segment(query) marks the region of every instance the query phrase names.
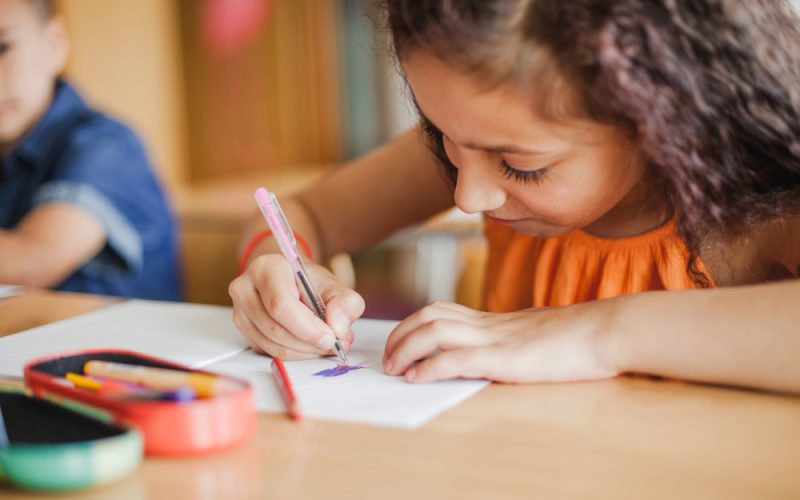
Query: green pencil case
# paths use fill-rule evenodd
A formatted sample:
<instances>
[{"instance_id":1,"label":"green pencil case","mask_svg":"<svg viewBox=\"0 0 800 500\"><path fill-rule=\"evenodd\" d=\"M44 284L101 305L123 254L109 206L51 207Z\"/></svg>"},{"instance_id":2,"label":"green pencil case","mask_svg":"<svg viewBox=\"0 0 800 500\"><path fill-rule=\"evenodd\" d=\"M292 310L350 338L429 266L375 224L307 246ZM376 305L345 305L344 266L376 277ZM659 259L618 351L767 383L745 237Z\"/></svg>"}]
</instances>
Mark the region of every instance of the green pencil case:
<instances>
[{"instance_id":1,"label":"green pencil case","mask_svg":"<svg viewBox=\"0 0 800 500\"><path fill-rule=\"evenodd\" d=\"M0 470L5 488L14 487L35 490L57 491L78 489L111 482L132 472L143 459L143 442L140 434L135 429L114 424L109 415L95 409L72 403L68 405L33 397L20 390L0 389L0 405L8 439L8 446L0 448Z\"/></svg>"}]
</instances>

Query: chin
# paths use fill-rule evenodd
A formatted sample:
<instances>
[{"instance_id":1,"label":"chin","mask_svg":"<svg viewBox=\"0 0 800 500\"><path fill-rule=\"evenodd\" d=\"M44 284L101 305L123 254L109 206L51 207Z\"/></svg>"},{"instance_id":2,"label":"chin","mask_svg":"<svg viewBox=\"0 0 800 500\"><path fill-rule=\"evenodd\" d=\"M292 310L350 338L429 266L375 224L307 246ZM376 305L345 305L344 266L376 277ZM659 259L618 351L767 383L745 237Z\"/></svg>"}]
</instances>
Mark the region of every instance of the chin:
<instances>
[{"instance_id":1,"label":"chin","mask_svg":"<svg viewBox=\"0 0 800 500\"><path fill-rule=\"evenodd\" d=\"M574 229L574 227L557 225L541 221L525 221L515 224L511 224L511 227L517 232L532 236L543 238L548 238L558 236L568 232Z\"/></svg>"}]
</instances>

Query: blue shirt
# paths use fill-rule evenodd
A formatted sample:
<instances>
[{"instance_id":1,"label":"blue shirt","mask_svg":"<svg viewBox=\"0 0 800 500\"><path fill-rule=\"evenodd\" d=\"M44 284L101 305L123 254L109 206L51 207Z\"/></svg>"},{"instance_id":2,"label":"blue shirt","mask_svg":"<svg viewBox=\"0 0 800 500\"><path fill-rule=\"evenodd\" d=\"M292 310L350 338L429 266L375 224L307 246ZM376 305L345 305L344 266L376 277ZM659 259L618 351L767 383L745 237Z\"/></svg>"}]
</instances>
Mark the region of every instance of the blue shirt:
<instances>
[{"instance_id":1,"label":"blue shirt","mask_svg":"<svg viewBox=\"0 0 800 500\"><path fill-rule=\"evenodd\" d=\"M53 101L42 119L3 160L0 170L0 228L12 229L36 207L53 202L65 202L75 204L92 213L103 225L106 235L106 243L103 249L56 287L56 289L150 299L179 300L181 296L180 272L175 220L141 143L132 131L123 124L89 108L69 84L60 80L56 85Z\"/></svg>"}]
</instances>

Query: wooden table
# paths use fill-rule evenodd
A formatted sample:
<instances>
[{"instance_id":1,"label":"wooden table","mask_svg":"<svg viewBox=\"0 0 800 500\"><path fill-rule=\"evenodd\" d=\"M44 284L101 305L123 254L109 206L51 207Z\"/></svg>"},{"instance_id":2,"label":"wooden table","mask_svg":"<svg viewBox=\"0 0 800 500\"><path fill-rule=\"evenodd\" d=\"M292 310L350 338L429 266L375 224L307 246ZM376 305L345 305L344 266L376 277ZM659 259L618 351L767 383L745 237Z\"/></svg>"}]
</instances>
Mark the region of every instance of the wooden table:
<instances>
[{"instance_id":1,"label":"wooden table","mask_svg":"<svg viewBox=\"0 0 800 500\"><path fill-rule=\"evenodd\" d=\"M114 484L69 495L54 495L47 498L182 499L319 498L327 499L528 498L606 498L615 499L674 498L733 499L800 498L800 398L640 378L620 378L601 382L527 386L493 385L418 430L409 431L312 420L294 423L280 415L262 414L254 439L238 448L197 458L147 458L134 475ZM109 305L109 300L91 296L30 291L20 297L0 299L0 334L27 328ZM0 498L24 497L24 493L5 491Z\"/></svg>"}]
</instances>

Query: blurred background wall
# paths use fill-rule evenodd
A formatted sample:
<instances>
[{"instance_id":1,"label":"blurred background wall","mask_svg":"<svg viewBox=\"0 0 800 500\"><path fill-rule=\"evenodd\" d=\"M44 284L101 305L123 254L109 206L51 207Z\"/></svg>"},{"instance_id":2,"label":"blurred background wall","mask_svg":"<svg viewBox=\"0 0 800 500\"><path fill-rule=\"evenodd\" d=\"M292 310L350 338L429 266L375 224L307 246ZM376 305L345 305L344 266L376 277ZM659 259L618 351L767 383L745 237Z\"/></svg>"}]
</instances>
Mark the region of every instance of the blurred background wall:
<instances>
[{"instance_id":1,"label":"blurred background wall","mask_svg":"<svg viewBox=\"0 0 800 500\"><path fill-rule=\"evenodd\" d=\"M186 110L184 68L179 27L180 13L176 2L160 0L61 0L57 6L66 20L72 43L71 55L67 71L68 77L75 82L93 104L123 119L133 126L143 138L163 180L172 186L178 185L188 177L187 123Z\"/></svg>"},{"instance_id":2,"label":"blurred background wall","mask_svg":"<svg viewBox=\"0 0 800 500\"><path fill-rule=\"evenodd\" d=\"M176 184L288 165L337 162L357 156L408 128L416 120L387 46L376 37L363 0L60 0L58 4L72 37L72 52L67 74L95 104L133 124L146 141L166 182Z\"/></svg>"}]
</instances>

